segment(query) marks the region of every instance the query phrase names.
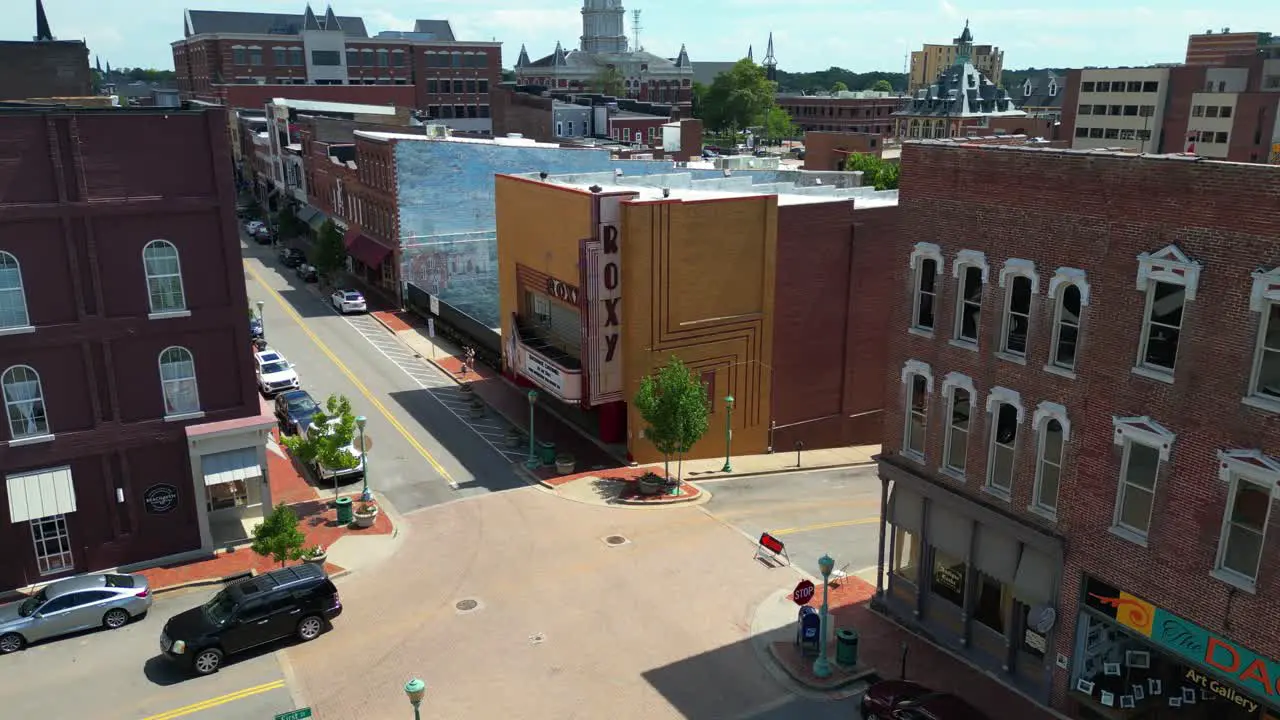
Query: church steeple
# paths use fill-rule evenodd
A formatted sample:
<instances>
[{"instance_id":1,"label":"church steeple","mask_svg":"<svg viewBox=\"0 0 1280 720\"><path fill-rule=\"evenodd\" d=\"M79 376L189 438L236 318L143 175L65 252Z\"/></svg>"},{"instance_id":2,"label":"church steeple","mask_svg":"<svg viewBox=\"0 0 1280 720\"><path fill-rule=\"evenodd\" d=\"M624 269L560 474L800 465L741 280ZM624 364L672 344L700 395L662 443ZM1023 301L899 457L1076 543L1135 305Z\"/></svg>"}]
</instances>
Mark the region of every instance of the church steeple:
<instances>
[{"instance_id":1,"label":"church steeple","mask_svg":"<svg viewBox=\"0 0 1280 720\"><path fill-rule=\"evenodd\" d=\"M747 57L745 58L753 62L754 62L753 50L753 46L749 44Z\"/></svg>"},{"instance_id":2,"label":"church steeple","mask_svg":"<svg viewBox=\"0 0 1280 720\"><path fill-rule=\"evenodd\" d=\"M583 0L582 12L582 24L583 30L579 47L584 52L594 54L626 54L629 50L628 38L625 27L625 10L621 0Z\"/></svg>"},{"instance_id":3,"label":"church steeple","mask_svg":"<svg viewBox=\"0 0 1280 720\"><path fill-rule=\"evenodd\" d=\"M962 65L970 62L972 58L973 48L973 37L969 28L969 21L966 19L964 28L960 36L954 39L954 43L956 48L956 65Z\"/></svg>"},{"instance_id":4,"label":"church steeple","mask_svg":"<svg viewBox=\"0 0 1280 720\"><path fill-rule=\"evenodd\" d=\"M681 68L687 68L691 67L691 63L687 51L685 44L683 44L675 61L675 66Z\"/></svg>"},{"instance_id":5,"label":"church steeple","mask_svg":"<svg viewBox=\"0 0 1280 720\"><path fill-rule=\"evenodd\" d=\"M32 40L39 42L44 41L52 41L55 39L52 34L42 0L36 0L36 33Z\"/></svg>"},{"instance_id":6,"label":"church steeple","mask_svg":"<svg viewBox=\"0 0 1280 720\"><path fill-rule=\"evenodd\" d=\"M766 51L766 55L762 62L762 66L764 67L767 79L772 82L777 82L777 61L774 54L774 47L772 33L770 32Z\"/></svg>"},{"instance_id":7,"label":"church steeple","mask_svg":"<svg viewBox=\"0 0 1280 720\"><path fill-rule=\"evenodd\" d=\"M518 58L515 67L520 68L529 66L531 63L527 50L524 44L522 44Z\"/></svg>"}]
</instances>

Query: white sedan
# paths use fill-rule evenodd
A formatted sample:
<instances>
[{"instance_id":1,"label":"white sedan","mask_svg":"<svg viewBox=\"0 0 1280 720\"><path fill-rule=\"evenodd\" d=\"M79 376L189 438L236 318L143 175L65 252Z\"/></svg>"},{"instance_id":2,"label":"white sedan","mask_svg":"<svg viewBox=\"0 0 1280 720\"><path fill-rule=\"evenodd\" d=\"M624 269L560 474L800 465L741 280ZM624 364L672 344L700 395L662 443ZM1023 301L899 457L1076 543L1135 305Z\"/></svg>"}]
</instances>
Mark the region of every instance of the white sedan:
<instances>
[{"instance_id":1,"label":"white sedan","mask_svg":"<svg viewBox=\"0 0 1280 720\"><path fill-rule=\"evenodd\" d=\"M341 289L334 292L331 296L330 302L334 309L343 314L354 312L361 313L367 311L367 305L365 297L359 292L351 290L343 290Z\"/></svg>"}]
</instances>

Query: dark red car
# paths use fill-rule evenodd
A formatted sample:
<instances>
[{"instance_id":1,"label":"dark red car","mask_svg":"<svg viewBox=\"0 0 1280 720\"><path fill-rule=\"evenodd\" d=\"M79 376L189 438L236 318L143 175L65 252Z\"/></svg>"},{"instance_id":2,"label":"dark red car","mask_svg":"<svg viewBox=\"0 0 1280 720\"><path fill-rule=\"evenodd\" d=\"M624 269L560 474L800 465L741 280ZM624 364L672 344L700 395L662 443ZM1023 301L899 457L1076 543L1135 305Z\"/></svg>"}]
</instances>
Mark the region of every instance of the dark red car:
<instances>
[{"instance_id":1,"label":"dark red car","mask_svg":"<svg viewBox=\"0 0 1280 720\"><path fill-rule=\"evenodd\" d=\"M861 704L863 717L867 720L990 720L987 716L959 697L949 693L939 692L910 681L883 681L872 686L865 692Z\"/></svg>"}]
</instances>

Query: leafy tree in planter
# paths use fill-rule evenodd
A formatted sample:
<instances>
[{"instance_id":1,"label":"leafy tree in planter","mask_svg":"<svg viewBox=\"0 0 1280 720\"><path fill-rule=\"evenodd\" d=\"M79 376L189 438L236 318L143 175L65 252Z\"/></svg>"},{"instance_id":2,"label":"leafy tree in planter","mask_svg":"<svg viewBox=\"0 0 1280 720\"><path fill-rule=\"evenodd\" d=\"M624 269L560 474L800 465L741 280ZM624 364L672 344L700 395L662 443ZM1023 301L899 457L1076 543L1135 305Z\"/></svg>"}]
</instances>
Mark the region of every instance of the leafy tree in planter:
<instances>
[{"instance_id":1,"label":"leafy tree in planter","mask_svg":"<svg viewBox=\"0 0 1280 720\"><path fill-rule=\"evenodd\" d=\"M344 268L347 255L343 235L332 220L326 220L319 231L312 258L312 263L317 269L318 274L327 280L335 273Z\"/></svg>"},{"instance_id":2,"label":"leafy tree in planter","mask_svg":"<svg viewBox=\"0 0 1280 720\"><path fill-rule=\"evenodd\" d=\"M278 228L282 236L292 236L300 234L300 227L301 223L292 206L286 205L278 215Z\"/></svg>"},{"instance_id":3,"label":"leafy tree in planter","mask_svg":"<svg viewBox=\"0 0 1280 720\"><path fill-rule=\"evenodd\" d=\"M299 527L299 519L291 507L281 504L275 506L270 515L254 528L251 549L261 556L271 558L283 567L287 561L296 560L302 557L306 537Z\"/></svg>"},{"instance_id":4,"label":"leafy tree in planter","mask_svg":"<svg viewBox=\"0 0 1280 720\"><path fill-rule=\"evenodd\" d=\"M341 395L334 394L329 396L323 407L312 418L313 428L294 436L283 436L280 440L295 458L313 467L321 466L334 471L351 469L359 466L359 460L349 449L357 432L356 422L349 400ZM335 418L339 420L325 430L327 423Z\"/></svg>"},{"instance_id":5,"label":"leafy tree in planter","mask_svg":"<svg viewBox=\"0 0 1280 720\"><path fill-rule=\"evenodd\" d=\"M664 473L669 477L669 461L674 454L678 459L678 480L682 480L682 458L709 429L710 406L706 388L679 359L673 356L668 363L642 379L634 402L646 425L645 436L664 457Z\"/></svg>"}]
</instances>

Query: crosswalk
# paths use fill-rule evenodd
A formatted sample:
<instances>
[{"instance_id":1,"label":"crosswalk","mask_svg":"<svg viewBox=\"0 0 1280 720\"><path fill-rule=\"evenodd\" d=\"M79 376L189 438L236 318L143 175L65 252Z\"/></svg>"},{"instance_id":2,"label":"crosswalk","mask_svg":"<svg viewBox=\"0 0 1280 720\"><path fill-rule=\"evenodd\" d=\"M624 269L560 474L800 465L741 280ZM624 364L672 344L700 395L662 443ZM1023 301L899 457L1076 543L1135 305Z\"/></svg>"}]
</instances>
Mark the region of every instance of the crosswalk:
<instances>
[{"instance_id":1,"label":"crosswalk","mask_svg":"<svg viewBox=\"0 0 1280 720\"><path fill-rule=\"evenodd\" d=\"M419 386L508 461L514 462L526 459L527 449L506 447L506 437L513 426L490 410L478 418L471 416L470 397L462 391L453 379L401 342L384 327L369 315L343 315L343 319L377 350L406 374Z\"/></svg>"}]
</instances>

